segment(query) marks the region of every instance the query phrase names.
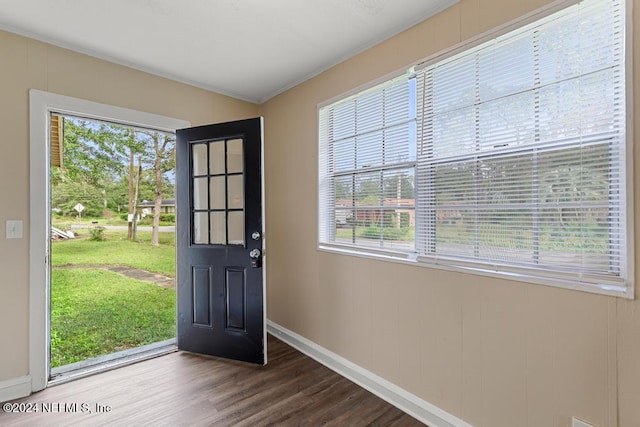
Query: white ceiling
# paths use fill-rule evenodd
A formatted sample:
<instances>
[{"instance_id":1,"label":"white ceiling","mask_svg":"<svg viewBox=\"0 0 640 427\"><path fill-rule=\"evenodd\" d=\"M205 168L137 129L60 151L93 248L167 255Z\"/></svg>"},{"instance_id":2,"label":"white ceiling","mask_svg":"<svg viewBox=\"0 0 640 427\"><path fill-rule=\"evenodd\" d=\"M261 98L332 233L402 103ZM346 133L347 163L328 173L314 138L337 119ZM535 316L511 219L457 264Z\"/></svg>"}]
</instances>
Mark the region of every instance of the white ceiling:
<instances>
[{"instance_id":1,"label":"white ceiling","mask_svg":"<svg viewBox=\"0 0 640 427\"><path fill-rule=\"evenodd\" d=\"M459 0L54 0L0 0L0 28L148 72L249 101L260 103L450 6Z\"/></svg>"}]
</instances>

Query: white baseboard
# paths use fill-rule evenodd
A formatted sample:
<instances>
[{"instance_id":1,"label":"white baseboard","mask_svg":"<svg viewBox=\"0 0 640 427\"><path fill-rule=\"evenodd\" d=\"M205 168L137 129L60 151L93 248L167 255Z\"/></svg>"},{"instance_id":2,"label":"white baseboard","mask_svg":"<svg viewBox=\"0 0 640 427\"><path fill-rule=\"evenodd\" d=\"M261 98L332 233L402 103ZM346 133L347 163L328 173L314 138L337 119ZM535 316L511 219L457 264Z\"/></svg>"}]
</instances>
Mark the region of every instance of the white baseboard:
<instances>
[{"instance_id":1,"label":"white baseboard","mask_svg":"<svg viewBox=\"0 0 640 427\"><path fill-rule=\"evenodd\" d=\"M471 425L428 402L416 396L375 374L363 368L272 321L268 320L267 325L268 332L310 357L398 408L420 421L432 427L472 427Z\"/></svg>"},{"instance_id":2,"label":"white baseboard","mask_svg":"<svg viewBox=\"0 0 640 427\"><path fill-rule=\"evenodd\" d=\"M28 375L17 378L3 381L0 381L0 402L4 402L28 396L31 394L31 377Z\"/></svg>"}]
</instances>

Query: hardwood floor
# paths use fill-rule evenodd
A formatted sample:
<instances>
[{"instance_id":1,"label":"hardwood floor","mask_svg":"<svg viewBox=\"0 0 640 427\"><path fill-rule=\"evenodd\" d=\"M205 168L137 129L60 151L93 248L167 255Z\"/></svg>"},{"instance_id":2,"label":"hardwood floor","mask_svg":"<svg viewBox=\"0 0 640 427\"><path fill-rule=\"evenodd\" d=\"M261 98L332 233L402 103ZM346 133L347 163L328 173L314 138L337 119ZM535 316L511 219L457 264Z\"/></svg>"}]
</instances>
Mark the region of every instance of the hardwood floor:
<instances>
[{"instance_id":1,"label":"hardwood floor","mask_svg":"<svg viewBox=\"0 0 640 427\"><path fill-rule=\"evenodd\" d=\"M276 338L268 336L269 363L265 367L178 352L46 389L27 398L11 402L24 404L21 409L39 411L30 413L7 413L0 409L0 426L78 425L178 425L201 426L313 426L322 425L345 426L416 426L422 424L408 415L294 349Z\"/></svg>"}]
</instances>

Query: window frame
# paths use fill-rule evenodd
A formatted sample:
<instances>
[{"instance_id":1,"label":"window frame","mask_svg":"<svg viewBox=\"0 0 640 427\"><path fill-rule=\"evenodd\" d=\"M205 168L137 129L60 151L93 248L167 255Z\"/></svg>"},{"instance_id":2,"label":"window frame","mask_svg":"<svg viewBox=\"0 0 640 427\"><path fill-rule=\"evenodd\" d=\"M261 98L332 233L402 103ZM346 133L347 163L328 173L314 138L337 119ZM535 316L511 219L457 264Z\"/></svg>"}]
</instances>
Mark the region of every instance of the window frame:
<instances>
[{"instance_id":1,"label":"window frame","mask_svg":"<svg viewBox=\"0 0 640 427\"><path fill-rule=\"evenodd\" d=\"M426 243L419 240L416 232L415 251L396 251L387 249L343 244L333 241L323 241L320 228L327 215L322 210L321 191L317 192L319 201L317 246L319 250L353 256L375 259L490 277L544 285L593 293L633 299L635 287L634 214L634 197L633 174L634 156L633 137L633 87L632 0L622 0L625 8L623 42L625 47L624 64L626 123L625 148L626 152L625 161L626 172L619 178L625 181L625 192L620 195L620 220L625 222L627 234L626 244L622 250L624 264L621 269L626 273L623 286L613 286L607 283L597 283L587 280L591 277L587 271L584 275L585 280L576 279L576 274L564 274L561 270L550 274L548 270L529 267L520 267L502 263L475 261L469 262L456 258L435 255L425 256L418 255L418 245ZM413 74L430 65L447 59L533 23L543 18L580 2L579 0L566 0L553 3L485 33L415 63L410 67L408 73ZM399 71L318 104L318 120L322 108L356 95L392 79L407 73L407 67ZM426 202L424 197L416 197L415 207L416 213L423 208ZM322 156L320 140L318 146L319 160ZM322 170L318 169L318 177L320 182ZM418 166L416 165L416 185L418 178ZM545 275L537 274L537 270L544 271ZM322 132L318 121L318 135ZM523 147L523 150L529 150L533 147ZM416 164L421 162L418 156Z\"/></svg>"}]
</instances>

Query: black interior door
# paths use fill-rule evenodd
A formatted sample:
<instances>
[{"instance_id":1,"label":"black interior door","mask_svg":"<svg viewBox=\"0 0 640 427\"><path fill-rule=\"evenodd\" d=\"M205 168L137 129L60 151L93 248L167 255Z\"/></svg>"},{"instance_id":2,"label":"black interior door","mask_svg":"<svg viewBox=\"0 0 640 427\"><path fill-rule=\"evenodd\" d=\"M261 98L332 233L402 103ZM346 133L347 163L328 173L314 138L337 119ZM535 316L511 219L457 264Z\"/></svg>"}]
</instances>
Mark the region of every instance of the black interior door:
<instances>
[{"instance_id":1,"label":"black interior door","mask_svg":"<svg viewBox=\"0 0 640 427\"><path fill-rule=\"evenodd\" d=\"M257 118L178 130L176 147L177 245L177 294L178 318L177 327L178 347L182 350L262 364L266 363L265 304L263 266L263 213L262 118Z\"/></svg>"}]
</instances>

